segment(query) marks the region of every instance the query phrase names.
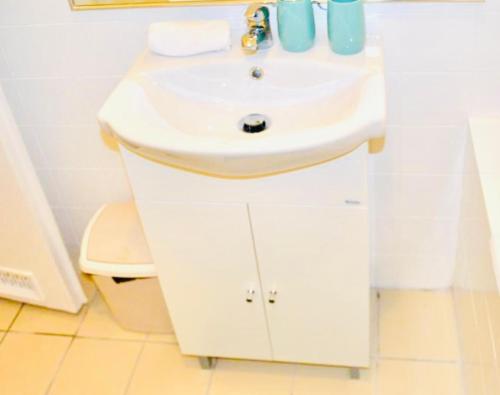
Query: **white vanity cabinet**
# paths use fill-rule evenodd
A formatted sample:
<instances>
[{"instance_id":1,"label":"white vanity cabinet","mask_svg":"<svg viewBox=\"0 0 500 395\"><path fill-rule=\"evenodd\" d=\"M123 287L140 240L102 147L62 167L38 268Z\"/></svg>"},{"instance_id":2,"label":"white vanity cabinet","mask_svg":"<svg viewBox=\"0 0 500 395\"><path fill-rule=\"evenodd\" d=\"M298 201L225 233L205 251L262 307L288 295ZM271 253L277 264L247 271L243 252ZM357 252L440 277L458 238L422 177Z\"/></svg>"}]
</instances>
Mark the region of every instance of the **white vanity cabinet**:
<instances>
[{"instance_id":1,"label":"white vanity cabinet","mask_svg":"<svg viewBox=\"0 0 500 395\"><path fill-rule=\"evenodd\" d=\"M211 204L148 202L139 201L138 205L147 236L157 267L176 333L183 352L187 354L256 359L271 359L272 357L258 271L246 204Z\"/></svg>"},{"instance_id":2,"label":"white vanity cabinet","mask_svg":"<svg viewBox=\"0 0 500 395\"><path fill-rule=\"evenodd\" d=\"M182 352L200 356L240 358L365 367L369 365L369 243L366 160L368 147L364 144L342 158L309 168L262 178L242 179L226 179L207 176L169 167L146 159L123 148L122 153L134 194Z\"/></svg>"},{"instance_id":3,"label":"white vanity cabinet","mask_svg":"<svg viewBox=\"0 0 500 395\"><path fill-rule=\"evenodd\" d=\"M369 323L368 305L369 296L368 275L368 225L366 208L254 205L250 205L250 215L255 241L257 259L265 303L274 360L354 366L364 366L368 364L369 335L368 331Z\"/></svg>"}]
</instances>

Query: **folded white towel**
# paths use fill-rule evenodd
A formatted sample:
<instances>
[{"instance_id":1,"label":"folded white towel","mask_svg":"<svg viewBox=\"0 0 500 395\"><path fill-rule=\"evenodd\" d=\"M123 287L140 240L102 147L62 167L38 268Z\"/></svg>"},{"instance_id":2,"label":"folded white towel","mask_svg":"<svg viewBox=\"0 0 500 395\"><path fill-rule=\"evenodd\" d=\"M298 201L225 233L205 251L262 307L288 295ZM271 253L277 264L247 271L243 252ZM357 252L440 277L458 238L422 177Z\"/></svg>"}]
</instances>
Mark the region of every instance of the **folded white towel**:
<instances>
[{"instance_id":1,"label":"folded white towel","mask_svg":"<svg viewBox=\"0 0 500 395\"><path fill-rule=\"evenodd\" d=\"M168 56L186 56L209 52L230 49L230 25L228 21L222 20L200 20L198 21L171 21L151 24L149 30L148 38L150 50L158 54Z\"/></svg>"}]
</instances>

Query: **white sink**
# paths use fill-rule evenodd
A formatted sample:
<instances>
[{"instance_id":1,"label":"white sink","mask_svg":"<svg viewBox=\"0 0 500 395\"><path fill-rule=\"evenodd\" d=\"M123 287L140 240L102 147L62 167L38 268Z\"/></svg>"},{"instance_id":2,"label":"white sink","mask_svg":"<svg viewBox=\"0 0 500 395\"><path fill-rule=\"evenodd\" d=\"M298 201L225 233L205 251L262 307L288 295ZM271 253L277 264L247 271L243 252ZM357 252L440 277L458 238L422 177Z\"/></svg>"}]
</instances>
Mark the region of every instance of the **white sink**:
<instances>
[{"instance_id":1,"label":"white sink","mask_svg":"<svg viewBox=\"0 0 500 395\"><path fill-rule=\"evenodd\" d=\"M185 58L171 58L145 53L112 93L99 113L99 120L103 129L113 134L130 150L168 165L221 177L255 177L297 169L333 159L349 152L368 140L384 136L385 108L385 93L380 48L368 47L363 54L347 57L334 55L326 45L317 44L313 50L300 54L284 52L276 43L273 48L251 56L245 55L236 44L231 51L201 55ZM264 115L267 119L266 129L259 133L245 133L241 128L241 118L253 113ZM251 78L251 69L258 67L263 73L260 79Z\"/></svg>"}]
</instances>

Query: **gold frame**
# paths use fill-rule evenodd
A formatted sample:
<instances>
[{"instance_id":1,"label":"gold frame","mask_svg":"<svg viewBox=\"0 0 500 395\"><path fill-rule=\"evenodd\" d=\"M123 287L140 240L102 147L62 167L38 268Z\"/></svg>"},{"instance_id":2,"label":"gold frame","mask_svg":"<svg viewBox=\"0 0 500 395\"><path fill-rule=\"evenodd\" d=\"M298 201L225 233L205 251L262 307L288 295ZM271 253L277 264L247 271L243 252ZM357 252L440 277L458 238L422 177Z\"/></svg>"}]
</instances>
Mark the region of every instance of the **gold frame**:
<instances>
[{"instance_id":1,"label":"gold frame","mask_svg":"<svg viewBox=\"0 0 500 395\"><path fill-rule=\"evenodd\" d=\"M124 0L123 3L111 4L78 5L75 5L74 0L69 0L71 9L79 11L84 10L109 9L132 8L170 7L179 6L200 6L223 5L230 5L247 4L255 2L266 4L273 4L277 2L273 0L229 0L165 0L161 2L154 2L146 0L142 3L131 3Z\"/></svg>"},{"instance_id":2,"label":"gold frame","mask_svg":"<svg viewBox=\"0 0 500 395\"><path fill-rule=\"evenodd\" d=\"M111 4L76 5L73 0L68 0L72 10L84 10L107 9L132 8L161 7L188 6L202 6L225 5L250 4L256 2L266 4L275 4L277 0L164 0L161 2L153 2L149 0L146 0L142 3L132 3L125 0L121 3ZM434 3L444 3L448 2L453 3L482 3L486 0L365 0L366 2L375 3L409 2ZM326 3L326 0L319 0L320 3Z\"/></svg>"}]
</instances>

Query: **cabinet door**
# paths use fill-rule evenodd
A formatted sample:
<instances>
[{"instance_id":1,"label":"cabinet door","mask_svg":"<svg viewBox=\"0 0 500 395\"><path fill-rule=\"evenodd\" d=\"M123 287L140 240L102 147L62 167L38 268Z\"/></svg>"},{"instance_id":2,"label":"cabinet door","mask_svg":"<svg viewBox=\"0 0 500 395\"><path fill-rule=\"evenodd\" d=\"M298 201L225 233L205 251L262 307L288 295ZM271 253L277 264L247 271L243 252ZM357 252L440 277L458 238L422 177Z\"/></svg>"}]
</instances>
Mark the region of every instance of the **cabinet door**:
<instances>
[{"instance_id":1,"label":"cabinet door","mask_svg":"<svg viewBox=\"0 0 500 395\"><path fill-rule=\"evenodd\" d=\"M367 209L363 208L250 205L250 211L273 351L275 360L351 366L369 366L369 262Z\"/></svg>"},{"instance_id":2,"label":"cabinet door","mask_svg":"<svg viewBox=\"0 0 500 395\"><path fill-rule=\"evenodd\" d=\"M157 203L138 201L138 206L166 300L182 352L186 354L257 359L271 359L269 340L249 221L247 205L243 204L225 205L209 204Z\"/></svg>"}]
</instances>

